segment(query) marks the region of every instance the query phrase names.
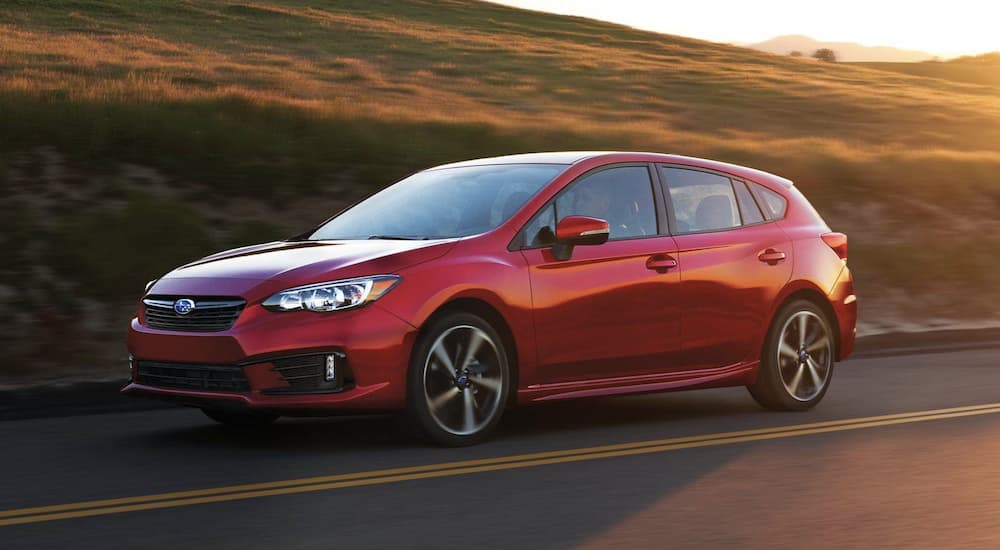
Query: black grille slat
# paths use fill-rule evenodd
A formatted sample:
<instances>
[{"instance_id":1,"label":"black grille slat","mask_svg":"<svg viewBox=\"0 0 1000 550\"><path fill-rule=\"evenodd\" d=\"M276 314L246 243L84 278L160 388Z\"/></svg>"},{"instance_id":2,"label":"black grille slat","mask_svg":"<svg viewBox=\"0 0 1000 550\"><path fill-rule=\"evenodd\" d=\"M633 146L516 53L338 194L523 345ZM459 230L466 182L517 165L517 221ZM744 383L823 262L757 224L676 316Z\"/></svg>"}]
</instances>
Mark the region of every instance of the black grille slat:
<instances>
[{"instance_id":1,"label":"black grille slat","mask_svg":"<svg viewBox=\"0 0 1000 550\"><path fill-rule=\"evenodd\" d=\"M296 376L301 375L302 372L307 372L311 375L316 375L320 373L320 369L313 366L302 366L300 367L274 368L274 370L280 373L286 379L292 376ZM323 373L325 376L325 369ZM310 370L303 370L308 369Z\"/></svg>"},{"instance_id":2,"label":"black grille slat","mask_svg":"<svg viewBox=\"0 0 1000 550\"><path fill-rule=\"evenodd\" d=\"M245 307L245 301L239 298L213 297L190 297L195 303L195 309L186 315L178 315L173 308L173 303L181 297L151 296L143 299L146 325L154 329L188 332L217 332L227 330L231 328Z\"/></svg>"},{"instance_id":3,"label":"black grille slat","mask_svg":"<svg viewBox=\"0 0 1000 550\"><path fill-rule=\"evenodd\" d=\"M317 364L310 364L308 365L301 365L287 366L275 367L275 370L283 373L296 370L303 369L321 369L325 365Z\"/></svg>"},{"instance_id":4,"label":"black grille slat","mask_svg":"<svg viewBox=\"0 0 1000 550\"><path fill-rule=\"evenodd\" d=\"M232 311L209 311L197 311L187 315L183 318L213 318L230 317L236 312ZM148 309L155 315L167 316L172 317L178 315L171 310L173 309L168 310L157 307L149 307Z\"/></svg>"},{"instance_id":5,"label":"black grille slat","mask_svg":"<svg viewBox=\"0 0 1000 550\"><path fill-rule=\"evenodd\" d=\"M232 313L226 313L228 314L212 315L198 315L183 319L186 321L201 321L224 320L230 320L236 316ZM151 316L166 319L179 319L175 314L168 314L150 309L146 312Z\"/></svg>"},{"instance_id":6,"label":"black grille slat","mask_svg":"<svg viewBox=\"0 0 1000 550\"><path fill-rule=\"evenodd\" d=\"M225 323L215 322L209 322L187 323L178 322L171 320L158 320L150 319L150 323L162 325L167 325L181 327L191 327L195 329L200 328L214 328L220 326L226 326L232 323L227 322Z\"/></svg>"},{"instance_id":7,"label":"black grille slat","mask_svg":"<svg viewBox=\"0 0 1000 550\"><path fill-rule=\"evenodd\" d=\"M274 362L275 368L279 370L291 368L300 368L310 366L325 366L325 355L312 355L278 360Z\"/></svg>"},{"instance_id":8,"label":"black grille slat","mask_svg":"<svg viewBox=\"0 0 1000 550\"><path fill-rule=\"evenodd\" d=\"M221 322L217 321L207 322L203 321L195 322L180 322L170 319L161 319L149 318L149 322L155 324L197 328L210 327L225 326L231 324L230 322Z\"/></svg>"},{"instance_id":9,"label":"black grille slat","mask_svg":"<svg viewBox=\"0 0 1000 550\"><path fill-rule=\"evenodd\" d=\"M283 376L284 380L291 383L297 380L315 380L317 377L313 373L309 375L295 376Z\"/></svg>"},{"instance_id":10,"label":"black grille slat","mask_svg":"<svg viewBox=\"0 0 1000 550\"><path fill-rule=\"evenodd\" d=\"M161 387L184 389L214 390L223 391L250 391L249 384L242 368L237 366L191 364L148 361L137 361L136 382Z\"/></svg>"}]
</instances>

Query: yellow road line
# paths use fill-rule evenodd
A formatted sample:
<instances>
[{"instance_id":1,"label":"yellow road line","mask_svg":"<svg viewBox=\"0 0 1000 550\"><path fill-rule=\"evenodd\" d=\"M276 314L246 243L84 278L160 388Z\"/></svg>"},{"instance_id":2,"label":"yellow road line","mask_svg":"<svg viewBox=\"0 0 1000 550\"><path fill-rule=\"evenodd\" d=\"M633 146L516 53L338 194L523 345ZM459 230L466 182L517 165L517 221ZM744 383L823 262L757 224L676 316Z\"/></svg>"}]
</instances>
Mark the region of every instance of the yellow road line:
<instances>
[{"instance_id":1,"label":"yellow road line","mask_svg":"<svg viewBox=\"0 0 1000 550\"><path fill-rule=\"evenodd\" d=\"M868 417L845 419L821 422L700 435L553 451L452 462L314 477L184 491L56 505L0 511L0 518L70 510L203 496L257 490L342 481L464 467L541 459L561 456L582 454L705 440L771 433L874 421L996 408L998 404L992 404L960 407Z\"/></svg>"},{"instance_id":2,"label":"yellow road line","mask_svg":"<svg viewBox=\"0 0 1000 550\"><path fill-rule=\"evenodd\" d=\"M628 443L417 466L197 490L1 511L0 527L4 526L203 504L398 482L583 461L766 440L978 415L1000 413L1000 403L993 404L821 422L815 423Z\"/></svg>"}]
</instances>

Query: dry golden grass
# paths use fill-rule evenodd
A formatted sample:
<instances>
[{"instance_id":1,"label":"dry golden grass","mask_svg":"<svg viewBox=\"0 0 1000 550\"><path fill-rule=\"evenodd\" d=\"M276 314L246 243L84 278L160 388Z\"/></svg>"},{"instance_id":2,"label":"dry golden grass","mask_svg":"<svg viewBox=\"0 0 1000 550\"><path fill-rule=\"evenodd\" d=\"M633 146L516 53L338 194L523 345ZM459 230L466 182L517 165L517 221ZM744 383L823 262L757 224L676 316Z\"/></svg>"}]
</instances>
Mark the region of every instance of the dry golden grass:
<instances>
[{"instance_id":1,"label":"dry golden grass","mask_svg":"<svg viewBox=\"0 0 1000 550\"><path fill-rule=\"evenodd\" d=\"M976 56L967 56L945 62L931 61L916 63L868 62L855 63L858 65L880 70L897 72L915 76L941 79L952 82L961 82L970 84L995 88L1000 88L1000 51ZM1000 93L995 89L993 93Z\"/></svg>"},{"instance_id":2,"label":"dry golden grass","mask_svg":"<svg viewBox=\"0 0 1000 550\"><path fill-rule=\"evenodd\" d=\"M405 18L389 9L357 15L350 5L337 4L324 10L294 4L206 1L185 3L199 19L189 22L206 28L199 34L149 22L77 12L45 14L43 25L18 24L22 14L0 29L0 59L9 74L2 87L20 90L65 90L76 99L127 101L187 101L231 96L310 109L318 114L406 121L480 122L507 128L560 127L590 131L592 126L631 132L639 122L666 142L689 143L687 132L714 137L721 129L741 129L746 142L795 137L820 137L832 148L866 146L987 149L1000 137L1000 100L976 87L902 76L855 67L826 65L608 26L600 35L547 33L494 18L469 26ZM458 1L449 9L511 11ZM256 13L264 14L265 22L257 25Z\"/></svg>"}]
</instances>

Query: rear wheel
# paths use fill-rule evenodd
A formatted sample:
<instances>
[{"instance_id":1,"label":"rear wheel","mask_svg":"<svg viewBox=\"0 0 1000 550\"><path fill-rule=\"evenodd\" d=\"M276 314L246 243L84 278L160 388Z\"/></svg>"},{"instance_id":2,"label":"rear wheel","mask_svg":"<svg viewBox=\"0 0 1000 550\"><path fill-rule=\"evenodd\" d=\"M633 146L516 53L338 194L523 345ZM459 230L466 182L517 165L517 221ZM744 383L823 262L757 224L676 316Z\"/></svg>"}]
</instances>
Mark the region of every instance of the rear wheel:
<instances>
[{"instance_id":1,"label":"rear wheel","mask_svg":"<svg viewBox=\"0 0 1000 550\"><path fill-rule=\"evenodd\" d=\"M784 306L779 312L765 342L760 368L756 382L747 388L759 404L765 407L780 410L804 410L814 407L825 395L832 377L834 360L832 331L824 313L814 304L806 300L798 300Z\"/></svg>"},{"instance_id":2,"label":"rear wheel","mask_svg":"<svg viewBox=\"0 0 1000 550\"><path fill-rule=\"evenodd\" d=\"M471 445L485 439L498 423L503 413L509 390L510 374L507 352L497 331L483 319L470 313L452 313L439 319L433 323L421 338L412 357L408 377L408 405L411 417L421 432L435 442L447 446Z\"/></svg>"},{"instance_id":3,"label":"rear wheel","mask_svg":"<svg viewBox=\"0 0 1000 550\"><path fill-rule=\"evenodd\" d=\"M239 428L250 428L263 426L272 423L278 419L278 415L268 413L253 411L233 411L217 409L203 408L202 410L206 416L224 425Z\"/></svg>"}]
</instances>

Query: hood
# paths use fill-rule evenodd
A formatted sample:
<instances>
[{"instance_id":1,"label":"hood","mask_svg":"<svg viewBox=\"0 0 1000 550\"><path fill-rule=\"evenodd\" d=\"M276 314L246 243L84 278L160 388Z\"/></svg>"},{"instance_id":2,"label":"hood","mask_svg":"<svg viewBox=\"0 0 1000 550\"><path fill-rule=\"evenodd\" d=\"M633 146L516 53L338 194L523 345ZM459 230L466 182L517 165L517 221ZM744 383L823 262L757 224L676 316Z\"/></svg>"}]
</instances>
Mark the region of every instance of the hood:
<instances>
[{"instance_id":1,"label":"hood","mask_svg":"<svg viewBox=\"0 0 1000 550\"><path fill-rule=\"evenodd\" d=\"M210 288L219 287L219 294L243 294L263 281L273 282L276 286L288 287L360 276L391 273L442 256L454 246L456 239L427 241L407 240L315 241L274 242L235 249L215 254L175 269L157 281L149 293L181 293L185 287L196 286L199 294L206 294ZM194 292L196 288L189 288L185 292Z\"/></svg>"}]
</instances>

